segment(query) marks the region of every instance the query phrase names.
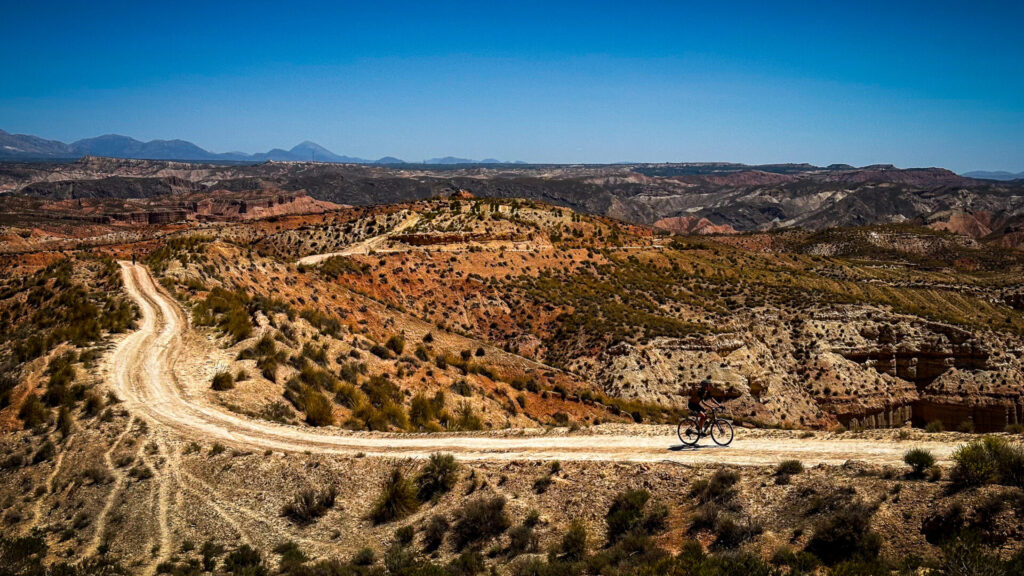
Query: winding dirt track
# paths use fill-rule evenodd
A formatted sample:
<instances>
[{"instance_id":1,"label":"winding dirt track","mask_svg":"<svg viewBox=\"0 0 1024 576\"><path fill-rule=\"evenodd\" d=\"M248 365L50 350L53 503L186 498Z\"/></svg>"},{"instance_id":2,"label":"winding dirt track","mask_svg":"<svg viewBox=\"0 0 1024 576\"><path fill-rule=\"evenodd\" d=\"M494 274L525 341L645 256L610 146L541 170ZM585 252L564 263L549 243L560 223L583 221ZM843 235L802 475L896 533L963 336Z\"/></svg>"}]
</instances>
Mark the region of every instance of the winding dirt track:
<instances>
[{"instance_id":1,"label":"winding dirt track","mask_svg":"<svg viewBox=\"0 0 1024 576\"><path fill-rule=\"evenodd\" d=\"M636 434L606 433L599 432L574 435L546 435L540 432L512 431L483 435L457 434L373 434L297 427L250 419L215 407L180 382L177 375L187 373L189 366L209 361L183 352L183 340L190 329L184 310L156 284L145 266L121 262L126 291L141 307L142 319L138 330L121 340L107 362L113 387L133 414L149 421L158 430L172 438L222 443L242 449L339 454L365 453L369 455L421 458L438 451L450 452L462 459L495 460L536 460L671 461L683 463L725 463L743 465L773 464L792 457L808 464L840 464L848 460L897 464L910 445L928 448L941 462L948 459L954 445L940 442L900 442L885 440L822 438L801 439L793 435L739 429L731 448L704 446L697 449L681 449L670 426L634 426Z\"/></svg>"}]
</instances>

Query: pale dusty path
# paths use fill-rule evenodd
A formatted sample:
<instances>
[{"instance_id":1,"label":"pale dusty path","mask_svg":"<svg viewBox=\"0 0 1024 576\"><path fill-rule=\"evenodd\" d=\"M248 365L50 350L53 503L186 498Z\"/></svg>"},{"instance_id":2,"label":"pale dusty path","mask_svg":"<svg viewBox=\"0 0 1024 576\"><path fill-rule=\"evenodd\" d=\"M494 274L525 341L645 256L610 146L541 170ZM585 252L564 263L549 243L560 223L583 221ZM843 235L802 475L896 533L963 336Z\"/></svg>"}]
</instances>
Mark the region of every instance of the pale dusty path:
<instances>
[{"instance_id":1,"label":"pale dusty path","mask_svg":"<svg viewBox=\"0 0 1024 576\"><path fill-rule=\"evenodd\" d=\"M307 256L298 260L298 264L307 265L316 265L329 258L336 256L349 256L357 254L368 254L370 251L378 249L385 245L388 239L392 235L397 234L409 229L416 225L420 219L420 215L416 213L411 213L401 222L392 229L382 234L348 246L341 251Z\"/></svg>"},{"instance_id":2,"label":"pale dusty path","mask_svg":"<svg viewBox=\"0 0 1024 576\"><path fill-rule=\"evenodd\" d=\"M874 463L899 464L905 451L914 445L930 449L940 462L947 460L955 445L936 441L904 442L858 438L799 438L794 435L738 430L736 440L730 448L706 446L696 450L680 450L673 430L666 426L634 426L635 434L605 434L551 435L513 431L481 435L377 434L347 432L337 429L311 429L251 419L215 407L187 392L175 375L190 364L206 362L195 354L181 355L183 334L190 329L184 311L154 281L146 267L121 262L126 290L143 311L139 329L120 341L108 362L112 384L127 408L170 436L209 442L217 441L241 449L340 454L363 453L382 456L422 458L436 451L451 452L461 459L506 460L583 460L700 463L723 463L743 465L772 464L795 457L807 464L840 464L850 459Z\"/></svg>"}]
</instances>

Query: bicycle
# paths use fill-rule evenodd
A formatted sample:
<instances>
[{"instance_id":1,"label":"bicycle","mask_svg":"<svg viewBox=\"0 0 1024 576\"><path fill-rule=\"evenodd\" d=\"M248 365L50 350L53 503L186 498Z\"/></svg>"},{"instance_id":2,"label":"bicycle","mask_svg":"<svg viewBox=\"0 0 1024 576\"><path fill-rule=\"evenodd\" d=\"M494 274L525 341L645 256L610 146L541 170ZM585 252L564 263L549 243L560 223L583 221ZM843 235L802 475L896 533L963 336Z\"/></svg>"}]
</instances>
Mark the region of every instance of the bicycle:
<instances>
[{"instance_id":1,"label":"bicycle","mask_svg":"<svg viewBox=\"0 0 1024 576\"><path fill-rule=\"evenodd\" d=\"M727 446L732 442L734 435L732 424L728 421L718 417L716 410L711 409L706 417L703 429L699 429L697 416L687 416L680 421L677 430L677 435L683 444L689 446L695 446L703 436L710 436L715 443L720 446Z\"/></svg>"}]
</instances>

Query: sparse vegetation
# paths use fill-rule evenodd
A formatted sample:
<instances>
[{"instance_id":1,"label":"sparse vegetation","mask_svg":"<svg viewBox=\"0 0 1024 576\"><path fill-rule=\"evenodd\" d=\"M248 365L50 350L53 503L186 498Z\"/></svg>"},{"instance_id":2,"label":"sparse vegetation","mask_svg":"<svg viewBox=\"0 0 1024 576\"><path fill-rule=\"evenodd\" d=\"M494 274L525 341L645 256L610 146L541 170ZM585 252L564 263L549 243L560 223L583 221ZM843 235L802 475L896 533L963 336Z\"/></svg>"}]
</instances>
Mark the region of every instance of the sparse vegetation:
<instances>
[{"instance_id":1,"label":"sparse vegetation","mask_svg":"<svg viewBox=\"0 0 1024 576\"><path fill-rule=\"evenodd\" d=\"M416 489L413 484L403 473L400 469L396 468L391 473L382 486L381 492L368 515L375 524L379 524L401 519L416 511L419 506Z\"/></svg>"}]
</instances>

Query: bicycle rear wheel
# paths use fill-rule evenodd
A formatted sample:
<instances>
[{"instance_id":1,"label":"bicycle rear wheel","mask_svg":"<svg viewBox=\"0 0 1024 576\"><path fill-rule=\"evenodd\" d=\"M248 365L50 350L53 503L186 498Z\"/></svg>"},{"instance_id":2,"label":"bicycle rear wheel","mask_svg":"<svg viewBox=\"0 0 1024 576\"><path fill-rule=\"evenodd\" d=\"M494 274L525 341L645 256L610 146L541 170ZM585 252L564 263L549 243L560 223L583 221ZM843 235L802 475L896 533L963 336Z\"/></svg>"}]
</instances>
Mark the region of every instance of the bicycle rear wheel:
<instances>
[{"instance_id":1,"label":"bicycle rear wheel","mask_svg":"<svg viewBox=\"0 0 1024 576\"><path fill-rule=\"evenodd\" d=\"M684 445L691 446L695 445L699 440L701 435L696 418L688 417L680 421L677 430L677 434L680 440Z\"/></svg>"},{"instance_id":2,"label":"bicycle rear wheel","mask_svg":"<svg viewBox=\"0 0 1024 576\"><path fill-rule=\"evenodd\" d=\"M725 420L717 419L711 426L711 432L710 434L713 441L720 446L728 446L733 439L734 433L731 423Z\"/></svg>"}]
</instances>

